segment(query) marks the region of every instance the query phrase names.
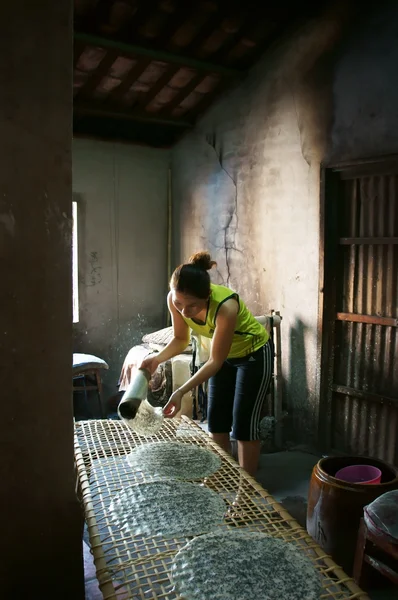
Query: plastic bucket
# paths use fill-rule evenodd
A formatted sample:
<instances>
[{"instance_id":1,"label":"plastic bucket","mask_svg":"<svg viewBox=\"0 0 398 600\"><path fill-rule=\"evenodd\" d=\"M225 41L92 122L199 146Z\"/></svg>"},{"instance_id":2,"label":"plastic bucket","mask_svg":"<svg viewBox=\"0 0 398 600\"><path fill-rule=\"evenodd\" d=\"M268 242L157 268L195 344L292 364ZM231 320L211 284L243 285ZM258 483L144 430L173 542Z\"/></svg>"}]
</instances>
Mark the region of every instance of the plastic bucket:
<instances>
[{"instance_id":1,"label":"plastic bucket","mask_svg":"<svg viewBox=\"0 0 398 600\"><path fill-rule=\"evenodd\" d=\"M368 484L370 485L375 484L379 484L381 481L382 474L381 470L376 467L369 465L351 465L341 469L335 474L335 478L346 482L353 483Z\"/></svg>"}]
</instances>

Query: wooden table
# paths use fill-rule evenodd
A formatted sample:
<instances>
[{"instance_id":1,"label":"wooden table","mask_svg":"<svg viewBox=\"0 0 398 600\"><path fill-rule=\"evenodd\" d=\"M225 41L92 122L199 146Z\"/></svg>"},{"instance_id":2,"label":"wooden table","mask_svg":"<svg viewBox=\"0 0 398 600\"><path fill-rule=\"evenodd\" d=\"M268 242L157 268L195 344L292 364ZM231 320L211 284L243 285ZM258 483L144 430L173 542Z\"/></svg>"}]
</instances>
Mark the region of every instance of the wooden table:
<instances>
[{"instance_id":1,"label":"wooden table","mask_svg":"<svg viewBox=\"0 0 398 600\"><path fill-rule=\"evenodd\" d=\"M159 434L148 439L137 436L121 421L105 420L80 421L75 423L75 457L80 495L87 525L100 588L105 600L174 600L178 598L169 579L169 572L174 556L187 543L188 537L170 540L146 538L118 529L112 521L108 508L113 497L125 486L140 482L150 482L153 478L140 471L133 471L125 458L134 448L149 441L178 441L189 444L195 444L218 453L222 459L222 468L204 481L206 485L221 495L230 510L221 528L245 528L251 531L263 532L283 540L297 544L312 561L320 573L323 584L322 600L336 599L369 600L368 596L324 552L278 502L238 465L233 459L214 443L204 431L187 417L166 421ZM238 499L237 508L232 504Z\"/></svg>"}]
</instances>

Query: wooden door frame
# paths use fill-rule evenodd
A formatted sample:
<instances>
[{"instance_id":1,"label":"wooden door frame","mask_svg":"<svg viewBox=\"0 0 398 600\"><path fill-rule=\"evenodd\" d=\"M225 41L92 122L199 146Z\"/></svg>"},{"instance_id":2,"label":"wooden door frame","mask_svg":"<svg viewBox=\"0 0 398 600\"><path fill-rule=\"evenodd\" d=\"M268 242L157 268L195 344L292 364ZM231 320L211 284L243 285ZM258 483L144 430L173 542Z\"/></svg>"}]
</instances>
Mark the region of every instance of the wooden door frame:
<instances>
[{"instance_id":1,"label":"wooden door frame","mask_svg":"<svg viewBox=\"0 0 398 600\"><path fill-rule=\"evenodd\" d=\"M366 176L394 174L398 173L398 154L394 154L371 158L367 157L340 162L322 163L320 175L319 250L318 320L318 328L317 351L318 360L317 387L318 392L317 417L318 430L316 438L318 447L321 451L329 451L332 447L331 439L332 435L331 423L332 411L332 383L334 368L334 358L333 354L334 344L336 305L336 263L333 259L333 251L336 247L337 233L337 215L336 204L327 201L337 190L342 180ZM332 301L325 300L325 296L333 297Z\"/></svg>"}]
</instances>

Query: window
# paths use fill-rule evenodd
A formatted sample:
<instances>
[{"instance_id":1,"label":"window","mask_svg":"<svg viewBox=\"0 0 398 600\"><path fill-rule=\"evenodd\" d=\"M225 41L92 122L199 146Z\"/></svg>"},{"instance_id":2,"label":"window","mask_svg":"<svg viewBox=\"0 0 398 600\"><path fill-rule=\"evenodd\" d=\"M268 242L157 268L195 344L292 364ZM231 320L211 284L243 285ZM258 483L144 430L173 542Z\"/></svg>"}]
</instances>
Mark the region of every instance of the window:
<instances>
[{"instance_id":1,"label":"window","mask_svg":"<svg viewBox=\"0 0 398 600\"><path fill-rule=\"evenodd\" d=\"M77 202L73 200L72 205L72 219L73 223L72 228L72 275L73 309L73 323L79 322L79 301L78 278L78 237L77 206Z\"/></svg>"}]
</instances>

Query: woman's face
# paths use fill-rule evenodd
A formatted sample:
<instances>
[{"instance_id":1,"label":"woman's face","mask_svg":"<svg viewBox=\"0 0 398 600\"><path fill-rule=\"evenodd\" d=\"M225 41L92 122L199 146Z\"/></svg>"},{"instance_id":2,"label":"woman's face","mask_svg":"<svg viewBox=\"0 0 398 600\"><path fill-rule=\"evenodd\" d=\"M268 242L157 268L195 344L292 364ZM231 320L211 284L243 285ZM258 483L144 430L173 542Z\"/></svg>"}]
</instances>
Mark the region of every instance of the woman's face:
<instances>
[{"instance_id":1,"label":"woman's face","mask_svg":"<svg viewBox=\"0 0 398 600\"><path fill-rule=\"evenodd\" d=\"M207 300L196 298L196 297L181 293L175 290L172 290L172 300L173 304L178 311L186 318L193 319L207 307Z\"/></svg>"}]
</instances>

